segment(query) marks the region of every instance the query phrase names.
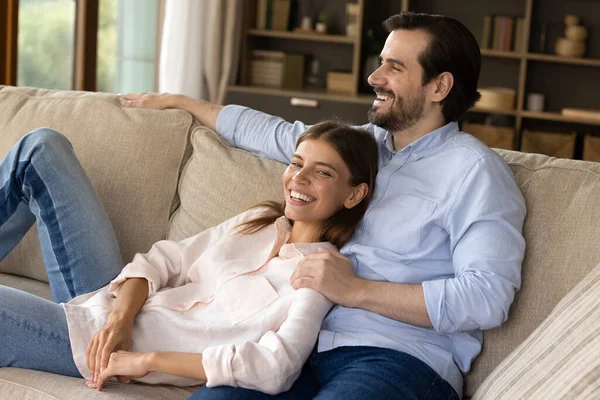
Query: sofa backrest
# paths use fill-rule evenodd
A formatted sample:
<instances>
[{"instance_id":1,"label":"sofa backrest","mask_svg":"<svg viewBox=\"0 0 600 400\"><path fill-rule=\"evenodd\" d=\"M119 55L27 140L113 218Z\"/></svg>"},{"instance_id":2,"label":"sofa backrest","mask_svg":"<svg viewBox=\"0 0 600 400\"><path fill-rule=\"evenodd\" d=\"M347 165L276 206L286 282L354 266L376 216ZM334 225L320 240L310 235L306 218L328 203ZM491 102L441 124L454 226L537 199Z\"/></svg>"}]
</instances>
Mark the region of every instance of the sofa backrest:
<instances>
[{"instance_id":1,"label":"sofa backrest","mask_svg":"<svg viewBox=\"0 0 600 400\"><path fill-rule=\"evenodd\" d=\"M114 95L8 87L0 87L0 157L4 157L11 147L25 134L38 127L50 127L62 133L70 140L79 159L101 199L111 220L121 248L122 257L125 262L130 261L135 253L147 251L155 241L165 238L170 215L178 205L177 186L181 170L191 151L188 138L194 121L189 113L179 110L160 111L156 110L124 109L119 106ZM0 264L0 272L30 277L38 280L47 281L36 232L33 228L21 242Z\"/></svg>"}]
</instances>

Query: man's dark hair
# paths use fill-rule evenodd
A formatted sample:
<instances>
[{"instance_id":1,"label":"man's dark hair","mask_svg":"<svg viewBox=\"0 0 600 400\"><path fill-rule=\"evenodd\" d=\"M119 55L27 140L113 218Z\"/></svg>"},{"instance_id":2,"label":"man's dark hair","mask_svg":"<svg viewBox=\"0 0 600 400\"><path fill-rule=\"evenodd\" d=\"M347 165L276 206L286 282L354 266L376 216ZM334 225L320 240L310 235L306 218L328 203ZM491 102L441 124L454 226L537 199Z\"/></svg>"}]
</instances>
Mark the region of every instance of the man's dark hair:
<instances>
[{"instance_id":1,"label":"man's dark hair","mask_svg":"<svg viewBox=\"0 0 600 400\"><path fill-rule=\"evenodd\" d=\"M481 56L478 44L472 33L461 23L455 19L443 16L419 13L406 12L389 17L382 25L388 33L398 29L411 30L420 30L428 34L430 39L427 48L417 57L424 71L422 84L424 85L443 72L450 72L454 78L454 84L449 94L441 103L443 115L447 123L456 120L480 98L477 88L481 65Z\"/></svg>"}]
</instances>

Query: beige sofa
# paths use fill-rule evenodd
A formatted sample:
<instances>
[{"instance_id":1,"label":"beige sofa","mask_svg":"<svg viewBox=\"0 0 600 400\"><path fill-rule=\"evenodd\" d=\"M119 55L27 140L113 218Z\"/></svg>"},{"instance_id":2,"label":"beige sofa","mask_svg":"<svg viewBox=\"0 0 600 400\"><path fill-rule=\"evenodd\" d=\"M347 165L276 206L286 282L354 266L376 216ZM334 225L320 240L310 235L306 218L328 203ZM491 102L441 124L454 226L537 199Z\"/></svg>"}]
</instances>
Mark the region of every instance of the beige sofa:
<instances>
[{"instance_id":1,"label":"beige sofa","mask_svg":"<svg viewBox=\"0 0 600 400\"><path fill-rule=\"evenodd\" d=\"M130 260L134 253L148 250L152 243L163 238L180 239L217 223L262 200L281 198L280 176L284 166L276 162L260 159L246 152L228 146L210 130L198 125L187 112L176 110L163 111L120 108L112 95L6 87L0 86L0 156L4 156L10 147L29 131L45 125L62 132L68 137L103 201L114 226L125 261ZM498 151L511 166L527 202L528 212L525 228L527 248L522 287L512 307L509 321L501 327L485 332L484 350L465 379L465 397L471 397L494 368L535 330L563 297L589 273L600 260L600 164L550 158L545 156L506 151ZM0 399L186 399L195 388L157 387L139 384L111 384L102 394L87 388L82 380L22 369L2 368L0 372ZM50 294L34 228L14 251L0 263L0 284L12 286L48 298ZM488 390L484 398L502 398Z\"/></svg>"}]
</instances>

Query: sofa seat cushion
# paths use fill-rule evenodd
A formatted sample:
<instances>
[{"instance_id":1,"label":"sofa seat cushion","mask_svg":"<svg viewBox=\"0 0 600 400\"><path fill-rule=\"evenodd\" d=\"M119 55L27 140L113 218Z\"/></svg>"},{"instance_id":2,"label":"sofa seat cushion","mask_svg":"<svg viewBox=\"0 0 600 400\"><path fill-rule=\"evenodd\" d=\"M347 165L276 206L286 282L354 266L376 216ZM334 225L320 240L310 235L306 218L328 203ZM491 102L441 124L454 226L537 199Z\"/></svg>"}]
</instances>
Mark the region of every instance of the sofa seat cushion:
<instances>
[{"instance_id":1,"label":"sofa seat cushion","mask_svg":"<svg viewBox=\"0 0 600 400\"><path fill-rule=\"evenodd\" d=\"M279 162L263 158L231 146L211 129L204 127L196 127L192 133L193 154L184 168L179 186L180 206L173 216L168 233L168 238L172 240L181 240L220 223L236 215L257 203L269 200L283 201L282 173L287 166Z\"/></svg>"},{"instance_id":2,"label":"sofa seat cushion","mask_svg":"<svg viewBox=\"0 0 600 400\"><path fill-rule=\"evenodd\" d=\"M600 163L552 158L544 155L502 150L497 150L508 163L526 200L527 214L524 226L526 245L525 257L522 270L522 285L511 308L508 321L499 328L485 331L482 353L475 361L470 372L465 379L465 396L472 396L477 388L498 364L532 333L549 314L559 301L600 262L600 230L598 226L600 219Z\"/></svg>"},{"instance_id":3,"label":"sofa seat cushion","mask_svg":"<svg viewBox=\"0 0 600 400\"><path fill-rule=\"evenodd\" d=\"M153 243L165 237L170 215L178 204L176 192L180 171L190 153L189 138L193 119L189 113L179 110L122 109L114 95L0 86L0 158L4 156L15 143L28 132L40 127L50 127L62 133L70 140L79 159L101 199L115 230L124 263L130 261L135 253L148 251ZM39 248L37 234L30 231L24 239L0 264L0 271L47 281Z\"/></svg>"},{"instance_id":4,"label":"sofa seat cushion","mask_svg":"<svg viewBox=\"0 0 600 400\"><path fill-rule=\"evenodd\" d=\"M86 387L84 378L73 378L37 371L14 368L0 368L0 399L54 400L144 400L186 400L198 387L183 388L171 386L158 386L133 383L129 384L108 383L102 392Z\"/></svg>"},{"instance_id":5,"label":"sofa seat cushion","mask_svg":"<svg viewBox=\"0 0 600 400\"><path fill-rule=\"evenodd\" d=\"M556 306L552 312L532 334L520 345L489 375L474 395L473 400L553 399L587 399L596 398L600 393L600 264L584 279Z\"/></svg>"},{"instance_id":6,"label":"sofa seat cushion","mask_svg":"<svg viewBox=\"0 0 600 400\"><path fill-rule=\"evenodd\" d=\"M6 286L21 290L52 301L52 297L49 284L48 283L29 278L13 275L8 274L0 273L0 285Z\"/></svg>"}]
</instances>

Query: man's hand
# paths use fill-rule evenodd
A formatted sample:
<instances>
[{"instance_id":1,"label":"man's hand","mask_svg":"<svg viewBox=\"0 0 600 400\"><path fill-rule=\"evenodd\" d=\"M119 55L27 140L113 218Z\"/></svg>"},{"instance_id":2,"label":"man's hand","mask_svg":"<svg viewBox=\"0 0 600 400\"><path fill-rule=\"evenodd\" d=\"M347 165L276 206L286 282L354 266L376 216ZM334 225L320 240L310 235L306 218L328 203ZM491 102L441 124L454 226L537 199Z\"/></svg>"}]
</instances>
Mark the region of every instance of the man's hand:
<instances>
[{"instance_id":1,"label":"man's hand","mask_svg":"<svg viewBox=\"0 0 600 400\"><path fill-rule=\"evenodd\" d=\"M311 288L319 292L333 302L346 307L352 307L356 306L352 302L361 286L362 280L356 276L352 262L346 257L337 251L321 249L318 252L307 255L304 259L299 262L290 278L290 283L294 289L303 288Z\"/></svg>"},{"instance_id":2,"label":"man's hand","mask_svg":"<svg viewBox=\"0 0 600 400\"><path fill-rule=\"evenodd\" d=\"M91 338L86 351L86 362L91 374L91 382L97 381L102 369L106 369L108 365L111 354L118 350L130 350L133 328L133 321L118 319L109 317L107 323Z\"/></svg>"},{"instance_id":3,"label":"man's hand","mask_svg":"<svg viewBox=\"0 0 600 400\"><path fill-rule=\"evenodd\" d=\"M112 377L116 377L119 382L125 382L133 378L139 378L146 375L151 371L149 370L151 353L133 353L125 351L119 351L111 354L107 367L103 369L95 383L93 382L88 383L88 387L95 388L100 391L106 381Z\"/></svg>"},{"instance_id":4,"label":"man's hand","mask_svg":"<svg viewBox=\"0 0 600 400\"><path fill-rule=\"evenodd\" d=\"M165 93L139 93L135 94L123 94L119 96L120 103L123 107L136 108L150 108L163 110L169 108L176 108L179 103L179 99L180 95Z\"/></svg>"}]
</instances>

